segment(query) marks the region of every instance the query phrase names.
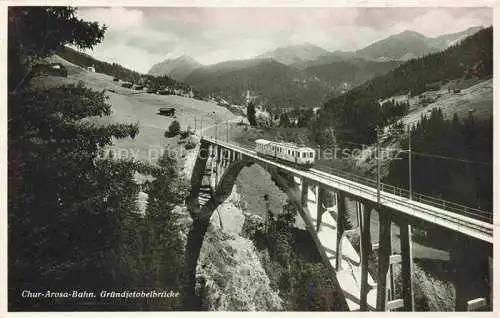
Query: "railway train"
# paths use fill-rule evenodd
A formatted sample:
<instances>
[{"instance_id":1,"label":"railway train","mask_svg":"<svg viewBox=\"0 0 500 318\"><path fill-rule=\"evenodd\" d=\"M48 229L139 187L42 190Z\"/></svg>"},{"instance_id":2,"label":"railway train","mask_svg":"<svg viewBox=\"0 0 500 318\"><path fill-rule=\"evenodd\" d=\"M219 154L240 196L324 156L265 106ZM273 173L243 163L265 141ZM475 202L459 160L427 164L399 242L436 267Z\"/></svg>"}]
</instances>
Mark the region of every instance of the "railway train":
<instances>
[{"instance_id":1,"label":"railway train","mask_svg":"<svg viewBox=\"0 0 500 318\"><path fill-rule=\"evenodd\" d=\"M255 149L256 153L261 156L270 158L277 161L292 165L301 169L310 169L314 165L315 159L315 150L308 147L304 147L291 143L276 142L263 139L257 139Z\"/></svg>"}]
</instances>

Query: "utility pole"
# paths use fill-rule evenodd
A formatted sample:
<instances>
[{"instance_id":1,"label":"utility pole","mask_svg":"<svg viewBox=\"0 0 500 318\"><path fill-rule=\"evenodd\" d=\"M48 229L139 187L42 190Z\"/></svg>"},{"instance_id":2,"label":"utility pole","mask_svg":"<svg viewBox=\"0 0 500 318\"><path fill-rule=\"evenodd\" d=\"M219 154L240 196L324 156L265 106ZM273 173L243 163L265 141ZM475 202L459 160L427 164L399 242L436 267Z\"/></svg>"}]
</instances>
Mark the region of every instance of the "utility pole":
<instances>
[{"instance_id":1,"label":"utility pole","mask_svg":"<svg viewBox=\"0 0 500 318\"><path fill-rule=\"evenodd\" d=\"M377 143L376 152L377 172L377 202L380 207L380 161L379 157L380 151L380 134L379 127L376 128L377 136Z\"/></svg>"},{"instance_id":2,"label":"utility pole","mask_svg":"<svg viewBox=\"0 0 500 318\"><path fill-rule=\"evenodd\" d=\"M268 194L265 194L264 197L264 199L266 203L266 209L265 226L265 233L267 233L269 229L269 224L270 206L269 198Z\"/></svg>"},{"instance_id":3,"label":"utility pole","mask_svg":"<svg viewBox=\"0 0 500 318\"><path fill-rule=\"evenodd\" d=\"M218 138L218 125L216 121L215 128L216 135L215 137L216 141Z\"/></svg>"},{"instance_id":4,"label":"utility pole","mask_svg":"<svg viewBox=\"0 0 500 318\"><path fill-rule=\"evenodd\" d=\"M196 132L196 115L194 118L194 128Z\"/></svg>"},{"instance_id":5,"label":"utility pole","mask_svg":"<svg viewBox=\"0 0 500 318\"><path fill-rule=\"evenodd\" d=\"M412 144L411 135L411 129L409 126L408 131L408 140L409 144L408 149L408 155L409 173L409 199L412 200L412 164L411 157L412 159L411 150L411 142Z\"/></svg>"},{"instance_id":6,"label":"utility pole","mask_svg":"<svg viewBox=\"0 0 500 318\"><path fill-rule=\"evenodd\" d=\"M412 200L413 185L412 184L412 156L411 154L412 150L411 146L412 142L411 127L408 127L408 128L407 132L404 128L400 129L390 129L390 133L407 136L408 140L408 148L406 151L408 154L408 183L409 199ZM378 134L377 136L377 146L378 144ZM403 152L405 151L404 149Z\"/></svg>"},{"instance_id":7,"label":"utility pole","mask_svg":"<svg viewBox=\"0 0 500 318\"><path fill-rule=\"evenodd\" d=\"M227 119L227 131L226 138L226 142L229 143L229 122Z\"/></svg>"}]
</instances>

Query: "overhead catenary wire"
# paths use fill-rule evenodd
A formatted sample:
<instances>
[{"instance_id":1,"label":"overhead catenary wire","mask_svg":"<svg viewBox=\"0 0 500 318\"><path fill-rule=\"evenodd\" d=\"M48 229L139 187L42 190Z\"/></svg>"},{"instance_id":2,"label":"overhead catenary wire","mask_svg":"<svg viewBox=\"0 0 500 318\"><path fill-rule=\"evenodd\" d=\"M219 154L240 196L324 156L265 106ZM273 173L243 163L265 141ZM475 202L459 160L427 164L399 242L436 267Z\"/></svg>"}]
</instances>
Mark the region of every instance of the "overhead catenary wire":
<instances>
[{"instance_id":1,"label":"overhead catenary wire","mask_svg":"<svg viewBox=\"0 0 500 318\"><path fill-rule=\"evenodd\" d=\"M492 162L476 161L462 158L458 158L449 156L433 154L421 152L418 152L414 150L411 151L412 155L416 155L436 158L439 159L450 160L467 163L475 164L488 165L492 165ZM376 146L370 145L362 144L354 142L345 142L343 143L364 147L366 148L364 149L373 148ZM400 153L401 152L407 153L409 151L404 149L399 149ZM393 148L389 147L382 147L382 149L396 149L396 147Z\"/></svg>"},{"instance_id":2,"label":"overhead catenary wire","mask_svg":"<svg viewBox=\"0 0 500 318\"><path fill-rule=\"evenodd\" d=\"M420 152L412 151L412 155L416 155L434 158L439 159L449 160L467 163L475 164L488 165L492 165L492 162L487 162L477 161L460 158L453 157L440 155L425 153ZM409 152L406 150L401 150L401 152Z\"/></svg>"}]
</instances>

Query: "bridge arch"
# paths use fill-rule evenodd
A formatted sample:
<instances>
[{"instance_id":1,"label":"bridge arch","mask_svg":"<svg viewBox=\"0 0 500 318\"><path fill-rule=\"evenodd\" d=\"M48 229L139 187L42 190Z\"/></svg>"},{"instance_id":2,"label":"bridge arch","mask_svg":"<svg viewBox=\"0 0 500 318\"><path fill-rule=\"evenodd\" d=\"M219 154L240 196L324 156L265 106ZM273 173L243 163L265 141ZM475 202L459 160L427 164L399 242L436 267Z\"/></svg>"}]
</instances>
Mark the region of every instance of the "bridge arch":
<instances>
[{"instance_id":1,"label":"bridge arch","mask_svg":"<svg viewBox=\"0 0 500 318\"><path fill-rule=\"evenodd\" d=\"M203 241L212 215L220 204L222 204L230 195L236 180L243 168L257 164L269 173L276 186L287 195L289 202L293 204L305 222L308 231L317 246L322 246L316 233L314 224L307 212L307 207L302 206L302 193L300 188L295 182L293 177L276 167L258 161L244 155L237 159L229 162L220 180L216 185L210 198L205 204L201 206L198 199L207 162L213 153L208 142L202 140L198 156L191 177L191 192L186 201L187 206L193 221L188 237L186 249L186 264L188 268L187 287L185 294L185 308L197 309L192 307L195 302L196 268ZM336 290L342 290L336 278L334 271L331 271ZM324 250L318 249L322 260L329 260ZM343 298L344 303L341 305L347 309L347 304Z\"/></svg>"}]
</instances>

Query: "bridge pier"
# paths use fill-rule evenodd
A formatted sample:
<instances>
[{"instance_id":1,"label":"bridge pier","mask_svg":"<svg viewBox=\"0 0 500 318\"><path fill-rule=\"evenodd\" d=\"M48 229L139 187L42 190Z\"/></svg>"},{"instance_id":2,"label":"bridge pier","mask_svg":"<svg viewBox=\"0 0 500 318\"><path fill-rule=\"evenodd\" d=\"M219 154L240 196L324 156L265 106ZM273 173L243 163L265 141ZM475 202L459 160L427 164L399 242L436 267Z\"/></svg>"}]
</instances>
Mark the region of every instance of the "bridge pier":
<instances>
[{"instance_id":1,"label":"bridge pier","mask_svg":"<svg viewBox=\"0 0 500 318\"><path fill-rule=\"evenodd\" d=\"M303 207L307 207L308 197L308 193L309 185L306 179L302 177L301 182L301 204Z\"/></svg>"},{"instance_id":2,"label":"bridge pier","mask_svg":"<svg viewBox=\"0 0 500 318\"><path fill-rule=\"evenodd\" d=\"M215 174L214 169L215 156L214 155L215 146L213 145L211 145L209 151L209 158L207 159L207 163L209 171L210 171L209 176L209 184L212 189L214 189L215 185L214 178Z\"/></svg>"},{"instance_id":3,"label":"bridge pier","mask_svg":"<svg viewBox=\"0 0 500 318\"><path fill-rule=\"evenodd\" d=\"M325 211L325 208L323 207L323 203L325 195L324 189L322 189L318 184L316 187L316 197L317 217L317 222L316 231L319 232L322 220L322 216Z\"/></svg>"},{"instance_id":4,"label":"bridge pier","mask_svg":"<svg viewBox=\"0 0 500 318\"><path fill-rule=\"evenodd\" d=\"M222 147L218 146L216 150L217 150L216 157L215 166L216 172L215 181L215 185L216 187L219 183L222 175L222 151L223 151Z\"/></svg>"},{"instance_id":5,"label":"bridge pier","mask_svg":"<svg viewBox=\"0 0 500 318\"><path fill-rule=\"evenodd\" d=\"M411 233L411 225L407 222L402 222L400 225L401 253L402 262L401 265L402 282L403 302L403 309L406 311L414 311L415 307L414 307L413 272L412 244Z\"/></svg>"},{"instance_id":6,"label":"bridge pier","mask_svg":"<svg viewBox=\"0 0 500 318\"><path fill-rule=\"evenodd\" d=\"M232 161L232 150L228 149L226 155L226 169L229 166Z\"/></svg>"},{"instance_id":7,"label":"bridge pier","mask_svg":"<svg viewBox=\"0 0 500 318\"><path fill-rule=\"evenodd\" d=\"M338 271L342 269L342 241L344 237L345 227L346 208L345 201L346 195L342 192L338 192L336 198L337 196L337 229L336 252L337 250L336 259L336 270Z\"/></svg>"},{"instance_id":8,"label":"bridge pier","mask_svg":"<svg viewBox=\"0 0 500 318\"><path fill-rule=\"evenodd\" d=\"M377 300L376 307L377 311L387 311L387 304L389 296L389 291L391 284L389 280L390 256L392 252L391 233L391 219L379 206L379 246L378 253L377 294Z\"/></svg>"},{"instance_id":9,"label":"bridge pier","mask_svg":"<svg viewBox=\"0 0 500 318\"><path fill-rule=\"evenodd\" d=\"M360 311L367 311L368 308L367 303L367 297L369 288L368 283L368 261L370 253L371 244L370 233L370 216L371 208L359 201L356 201L356 209L359 221L360 247L361 272L360 305Z\"/></svg>"},{"instance_id":10,"label":"bridge pier","mask_svg":"<svg viewBox=\"0 0 500 318\"><path fill-rule=\"evenodd\" d=\"M222 152L222 156L221 160L222 170L223 170L225 169L226 165L227 153L227 149L223 148ZM221 175L224 172L222 171Z\"/></svg>"},{"instance_id":11,"label":"bridge pier","mask_svg":"<svg viewBox=\"0 0 500 318\"><path fill-rule=\"evenodd\" d=\"M455 311L463 311L474 310L489 308L493 308L493 301L486 291L491 295L493 281L490 257L493 252L491 248L480 241L458 234L453 234L449 236L455 243L450 254L450 260L454 269L453 279L456 289ZM481 306L474 305L471 309L470 302L482 298L485 300Z\"/></svg>"}]
</instances>

